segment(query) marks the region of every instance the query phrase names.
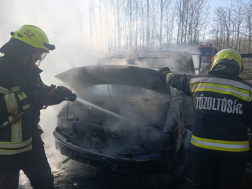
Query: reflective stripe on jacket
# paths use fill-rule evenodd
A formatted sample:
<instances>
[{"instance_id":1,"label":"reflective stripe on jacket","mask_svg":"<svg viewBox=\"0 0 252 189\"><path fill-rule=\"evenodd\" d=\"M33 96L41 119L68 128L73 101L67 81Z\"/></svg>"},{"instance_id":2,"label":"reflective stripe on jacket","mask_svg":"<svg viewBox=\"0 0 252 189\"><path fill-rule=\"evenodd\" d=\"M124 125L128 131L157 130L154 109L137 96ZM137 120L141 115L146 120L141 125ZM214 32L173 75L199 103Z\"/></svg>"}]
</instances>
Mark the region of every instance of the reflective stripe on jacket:
<instances>
[{"instance_id":1,"label":"reflective stripe on jacket","mask_svg":"<svg viewBox=\"0 0 252 189\"><path fill-rule=\"evenodd\" d=\"M209 74L190 76L179 74L167 74L167 84L171 85L171 86L183 91L186 94L192 96L194 113L194 120L191 143L191 149L197 152L214 155L227 157L248 155L249 149L249 143L246 126L252 128L252 115L251 111L252 95L252 86L240 78L236 75L224 71L223 74L213 71Z\"/></svg>"},{"instance_id":2,"label":"reflective stripe on jacket","mask_svg":"<svg viewBox=\"0 0 252 189\"><path fill-rule=\"evenodd\" d=\"M20 118L18 122L14 124L11 125L11 141L9 142L1 142L0 140L0 155L9 155L18 153L30 150L32 149L32 137L25 141L22 141L22 118ZM15 92L19 91L19 87L14 87L9 90L5 88L1 87L0 89L0 93L5 94L4 99L5 97L6 106L8 113L14 113L18 111L18 107L17 103L16 98L13 92ZM21 92L17 95L19 98L19 100L23 100L26 96L25 93ZM25 107L29 107L29 104L28 106Z\"/></svg>"}]
</instances>

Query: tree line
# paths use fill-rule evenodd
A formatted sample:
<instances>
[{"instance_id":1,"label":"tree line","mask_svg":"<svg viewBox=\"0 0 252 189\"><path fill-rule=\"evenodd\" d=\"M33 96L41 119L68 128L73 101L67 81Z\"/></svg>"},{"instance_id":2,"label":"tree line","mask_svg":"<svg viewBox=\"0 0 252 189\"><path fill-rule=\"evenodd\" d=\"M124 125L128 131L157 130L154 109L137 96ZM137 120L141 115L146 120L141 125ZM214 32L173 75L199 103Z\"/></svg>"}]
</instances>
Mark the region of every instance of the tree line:
<instances>
[{"instance_id":1,"label":"tree line","mask_svg":"<svg viewBox=\"0 0 252 189\"><path fill-rule=\"evenodd\" d=\"M211 40L218 49L229 48L233 48L243 53L251 53L252 47L251 41L252 33L252 2L250 1L246 3L241 0L232 0L224 7L219 7L215 9L214 18L211 31Z\"/></svg>"},{"instance_id":2,"label":"tree line","mask_svg":"<svg viewBox=\"0 0 252 189\"><path fill-rule=\"evenodd\" d=\"M187 49L191 47L206 43L211 43L219 49L230 47L234 48L242 52L251 52L252 20L252 4L251 0L245 4L242 0L232 0L224 7L218 7L210 14L209 0L89 0L86 17L88 17L87 27L90 45L99 45L110 52L133 51L145 51L156 50L163 51L170 50Z\"/></svg>"}]
</instances>

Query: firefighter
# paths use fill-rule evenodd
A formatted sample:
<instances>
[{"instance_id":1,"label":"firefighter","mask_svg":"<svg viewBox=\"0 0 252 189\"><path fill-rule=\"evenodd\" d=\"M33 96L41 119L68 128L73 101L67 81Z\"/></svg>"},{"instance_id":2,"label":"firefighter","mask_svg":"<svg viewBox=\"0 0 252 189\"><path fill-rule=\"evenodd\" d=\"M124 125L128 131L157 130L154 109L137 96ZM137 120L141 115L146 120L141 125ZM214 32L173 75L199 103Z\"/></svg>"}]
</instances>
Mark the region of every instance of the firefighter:
<instances>
[{"instance_id":1,"label":"firefighter","mask_svg":"<svg viewBox=\"0 0 252 189\"><path fill-rule=\"evenodd\" d=\"M193 75L177 74L171 73L168 67L159 69L161 81L170 86L182 91L187 95L192 97L194 114L194 121L190 146L193 154L192 162L193 168L193 176L194 180L193 187L203 189L230 189L241 188L245 174L247 158L250 154L249 149L249 142L247 132L247 127L252 128L252 111L251 107L252 93L252 86L239 77L243 69L240 53L233 49L223 49L216 54L210 66L210 71L206 74Z\"/></svg>"},{"instance_id":2,"label":"firefighter","mask_svg":"<svg viewBox=\"0 0 252 189\"><path fill-rule=\"evenodd\" d=\"M28 111L23 116L10 126L0 132L0 189L18 189L19 173L21 169L25 173L34 189L52 189L54 180L52 173L45 154L43 143L39 133L39 128L38 124L39 120L40 110L45 104L49 97L48 91L40 78L40 73L43 71L37 67L49 51L55 49L54 45L49 44L47 35L38 27L31 25L24 25L14 33L11 33L12 37L0 50L3 55L0 59L0 124L3 124L11 115L21 111ZM67 99L67 96L74 96L72 92L63 87L57 87L53 94L51 104L58 104Z\"/></svg>"}]
</instances>

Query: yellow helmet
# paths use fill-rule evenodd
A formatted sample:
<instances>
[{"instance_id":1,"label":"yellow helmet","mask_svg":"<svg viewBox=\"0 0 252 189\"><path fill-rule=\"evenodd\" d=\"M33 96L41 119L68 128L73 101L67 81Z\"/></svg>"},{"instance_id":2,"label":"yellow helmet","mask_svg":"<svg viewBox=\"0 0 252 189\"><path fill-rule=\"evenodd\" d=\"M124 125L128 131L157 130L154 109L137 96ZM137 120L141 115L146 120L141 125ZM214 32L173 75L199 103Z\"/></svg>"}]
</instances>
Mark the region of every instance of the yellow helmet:
<instances>
[{"instance_id":1,"label":"yellow helmet","mask_svg":"<svg viewBox=\"0 0 252 189\"><path fill-rule=\"evenodd\" d=\"M47 36L44 32L44 31L37 27L32 25L24 25L14 33L15 32L11 32L12 38L15 38L24 42L36 48L40 48L45 50L48 54L49 52L49 50L54 50L55 48L55 46L50 44Z\"/></svg>"},{"instance_id":2,"label":"yellow helmet","mask_svg":"<svg viewBox=\"0 0 252 189\"><path fill-rule=\"evenodd\" d=\"M243 69L243 66L240 53L237 51L233 49L224 49L220 51L215 55L210 71L211 70L217 65L220 63L227 63L231 65L235 65L239 71L239 75Z\"/></svg>"}]
</instances>

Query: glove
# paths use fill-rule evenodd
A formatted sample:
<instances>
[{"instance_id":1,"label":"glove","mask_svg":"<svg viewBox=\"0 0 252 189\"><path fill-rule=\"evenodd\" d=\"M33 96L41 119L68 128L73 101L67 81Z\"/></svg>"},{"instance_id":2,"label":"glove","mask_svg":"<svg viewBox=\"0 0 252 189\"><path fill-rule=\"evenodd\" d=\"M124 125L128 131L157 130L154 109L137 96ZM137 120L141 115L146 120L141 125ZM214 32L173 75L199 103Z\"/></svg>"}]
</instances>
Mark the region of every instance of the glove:
<instances>
[{"instance_id":1,"label":"glove","mask_svg":"<svg viewBox=\"0 0 252 189\"><path fill-rule=\"evenodd\" d=\"M54 95L53 96L52 102L51 103L52 105L59 104L64 101L67 100L71 101L75 101L76 99L76 95L74 93L73 94L71 90L63 86L58 86L55 91Z\"/></svg>"},{"instance_id":2,"label":"glove","mask_svg":"<svg viewBox=\"0 0 252 189\"><path fill-rule=\"evenodd\" d=\"M167 67L162 67L164 68L160 68L159 71L160 77L159 75L161 82L162 82L166 84L166 77L167 73L171 73L170 69Z\"/></svg>"},{"instance_id":3,"label":"glove","mask_svg":"<svg viewBox=\"0 0 252 189\"><path fill-rule=\"evenodd\" d=\"M48 97L48 93L46 91L42 90L36 90L38 91L26 92L25 92L29 104L32 105L37 108L42 108L45 104L46 100Z\"/></svg>"}]
</instances>

